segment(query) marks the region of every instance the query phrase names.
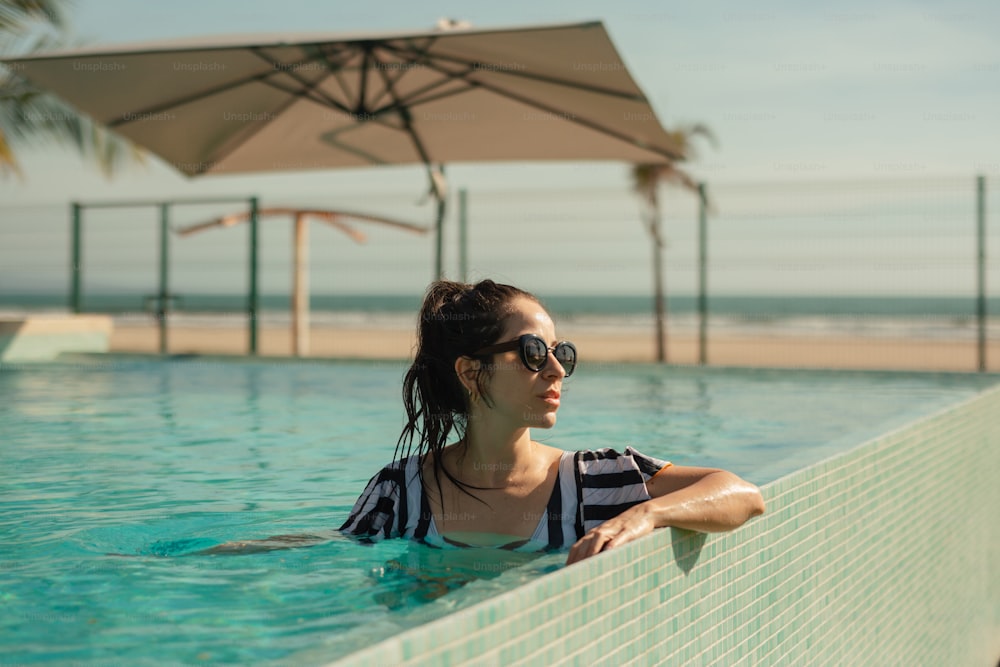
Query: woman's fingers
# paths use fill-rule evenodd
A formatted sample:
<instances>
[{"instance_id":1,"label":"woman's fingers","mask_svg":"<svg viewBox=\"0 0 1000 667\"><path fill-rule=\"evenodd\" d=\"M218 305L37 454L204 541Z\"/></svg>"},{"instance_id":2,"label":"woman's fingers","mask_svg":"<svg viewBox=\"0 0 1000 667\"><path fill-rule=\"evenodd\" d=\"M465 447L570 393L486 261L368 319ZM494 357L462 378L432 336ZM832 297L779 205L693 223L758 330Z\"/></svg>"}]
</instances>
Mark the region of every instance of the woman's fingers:
<instances>
[{"instance_id":1,"label":"woman's fingers","mask_svg":"<svg viewBox=\"0 0 1000 667\"><path fill-rule=\"evenodd\" d=\"M573 546L567 561L567 565L578 561L599 553L607 548L614 535L605 529L603 530L604 526L599 526L588 533Z\"/></svg>"},{"instance_id":2,"label":"woman's fingers","mask_svg":"<svg viewBox=\"0 0 1000 667\"><path fill-rule=\"evenodd\" d=\"M604 523L585 534L571 549L567 561L568 565L606 550L620 546L651 532L653 528L652 524L644 519L624 520L619 517Z\"/></svg>"},{"instance_id":3,"label":"woman's fingers","mask_svg":"<svg viewBox=\"0 0 1000 667\"><path fill-rule=\"evenodd\" d=\"M595 535L589 533L574 544L570 551L566 564L569 565L584 559L594 554L599 552L600 548Z\"/></svg>"}]
</instances>

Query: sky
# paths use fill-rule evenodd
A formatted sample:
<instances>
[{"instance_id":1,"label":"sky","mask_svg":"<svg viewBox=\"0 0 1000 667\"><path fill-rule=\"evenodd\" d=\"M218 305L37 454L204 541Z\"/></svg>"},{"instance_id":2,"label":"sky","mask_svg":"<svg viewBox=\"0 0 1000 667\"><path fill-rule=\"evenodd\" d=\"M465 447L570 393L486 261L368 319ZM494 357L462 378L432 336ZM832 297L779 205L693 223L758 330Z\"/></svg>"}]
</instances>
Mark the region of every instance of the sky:
<instances>
[{"instance_id":1,"label":"sky","mask_svg":"<svg viewBox=\"0 0 1000 667\"><path fill-rule=\"evenodd\" d=\"M969 179L978 174L1000 177L1000 51L1000 5L994 2L843 2L835 4L707 0L699 3L639 1L513 2L355 3L286 0L279 3L256 0L142 3L131 0L77 0L69 15L73 32L82 43L110 43L217 34L326 30L333 32L431 27L441 17L468 20L477 28L601 19L631 72L666 127L688 122L705 122L718 138L718 147L704 145L689 171L724 192L726 184L767 184L779 198L782 184L843 181ZM415 167L187 179L154 157L145 165L110 181L66 150L41 146L19 152L26 179L0 179L0 235L0 289L24 282L24 273L9 268L17 244L39 243L13 231L29 210L40 228L65 229L65 204L76 199L262 194L302 200L329 198L362 205L376 199L397 202L406 216L429 220L431 212L414 204L426 187L424 172ZM585 237L604 223L588 213L612 202L627 202L629 183L626 165L610 163L550 164L450 165L448 175L453 188L465 187L499 218L511 215L500 207L513 193L552 192L543 202L564 218L580 217L572 233ZM614 289L635 293L647 288L631 285L647 269L642 235L634 204L623 203L622 224L633 225L622 242L642 254L642 271L549 277L555 291L599 290L620 279ZM476 270L505 273L541 284L547 271L504 271L502 259L484 251ZM407 272L389 271L368 281L375 290L394 291L414 280ZM313 289L358 291L350 280L323 288L323 276ZM539 244L556 242L526 215ZM405 252L403 242L389 240L384 247L390 258ZM680 246L691 234L678 231ZM372 247L384 237L373 231ZM598 203L592 193L607 193Z\"/></svg>"}]
</instances>

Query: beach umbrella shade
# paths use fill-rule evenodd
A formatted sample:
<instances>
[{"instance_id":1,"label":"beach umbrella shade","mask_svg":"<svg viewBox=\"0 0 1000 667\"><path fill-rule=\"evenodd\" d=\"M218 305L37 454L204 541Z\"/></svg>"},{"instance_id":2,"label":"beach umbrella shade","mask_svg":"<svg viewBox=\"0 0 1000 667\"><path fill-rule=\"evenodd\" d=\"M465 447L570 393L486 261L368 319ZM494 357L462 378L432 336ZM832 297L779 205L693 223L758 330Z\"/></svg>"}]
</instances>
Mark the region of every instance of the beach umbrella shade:
<instances>
[{"instance_id":1,"label":"beach umbrella shade","mask_svg":"<svg viewBox=\"0 0 1000 667\"><path fill-rule=\"evenodd\" d=\"M330 34L278 34L187 39L114 46L101 46L4 60L17 74L50 91L188 175L222 174L423 163L431 176L432 191L439 199L439 232L445 194L437 165L460 161L617 160L633 163L657 163L682 158L680 149L663 128L600 22L480 30L445 22L436 31Z\"/></svg>"},{"instance_id":2,"label":"beach umbrella shade","mask_svg":"<svg viewBox=\"0 0 1000 667\"><path fill-rule=\"evenodd\" d=\"M206 38L80 49L4 61L19 75L52 92L189 175L418 163L429 165L460 161L531 160L622 160L635 163L681 158L677 145L661 127L644 95L630 76L601 22L491 30L464 28L382 34L300 34Z\"/></svg>"},{"instance_id":3,"label":"beach umbrella shade","mask_svg":"<svg viewBox=\"0 0 1000 667\"><path fill-rule=\"evenodd\" d=\"M366 235L346 223L343 219L349 219L388 226L421 235L429 230L425 227L381 216L357 212L334 210L304 209L281 207L259 209L259 217L290 216L294 219L292 299L292 353L295 357L309 354L308 253L308 218L314 218L337 229L359 244L367 241ZM208 221L187 226L175 230L178 235L185 236L219 227L227 228L249 220L249 211L214 218Z\"/></svg>"}]
</instances>

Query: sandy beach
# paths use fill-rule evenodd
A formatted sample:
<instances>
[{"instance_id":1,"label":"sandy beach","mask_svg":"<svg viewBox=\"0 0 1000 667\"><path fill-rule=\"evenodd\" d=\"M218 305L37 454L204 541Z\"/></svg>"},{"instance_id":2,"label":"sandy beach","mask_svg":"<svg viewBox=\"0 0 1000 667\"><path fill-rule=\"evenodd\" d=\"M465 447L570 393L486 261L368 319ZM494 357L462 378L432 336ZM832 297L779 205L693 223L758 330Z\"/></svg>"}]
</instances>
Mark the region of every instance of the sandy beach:
<instances>
[{"instance_id":1,"label":"sandy beach","mask_svg":"<svg viewBox=\"0 0 1000 667\"><path fill-rule=\"evenodd\" d=\"M721 334L709 338L708 363L715 366L861 369L941 371L974 371L978 368L976 346L973 340L913 339L832 335L795 336L777 333L773 335ZM415 340L413 331L384 327L312 326L307 356L322 358L383 359L405 359L411 356ZM604 364L650 362L656 358L652 333L632 330L612 331L566 326L560 334L575 342L580 351L582 363ZM248 351L248 335L244 326L170 326L167 349L170 354L242 355ZM155 325L130 322L116 323L111 340L111 351L130 353L155 353L159 351L159 330ZM264 326L259 330L258 349L261 356L284 357L292 354L292 340L288 327ZM691 335L677 334L668 339L668 362L690 366L698 363L697 338ZM987 350L988 370L1000 372L1000 341L992 340Z\"/></svg>"}]
</instances>

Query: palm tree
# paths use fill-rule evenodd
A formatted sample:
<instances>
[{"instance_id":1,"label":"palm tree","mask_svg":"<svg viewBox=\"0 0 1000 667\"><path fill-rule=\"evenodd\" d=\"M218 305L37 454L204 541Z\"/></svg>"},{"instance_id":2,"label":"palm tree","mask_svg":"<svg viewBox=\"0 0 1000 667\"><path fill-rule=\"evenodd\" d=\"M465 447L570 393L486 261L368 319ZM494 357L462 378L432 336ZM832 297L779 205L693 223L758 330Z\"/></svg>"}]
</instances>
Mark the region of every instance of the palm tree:
<instances>
[{"instance_id":1,"label":"palm tree","mask_svg":"<svg viewBox=\"0 0 1000 667\"><path fill-rule=\"evenodd\" d=\"M666 313L666 302L663 267L663 250L665 242L662 232L662 216L659 197L660 183L679 186L694 192L701 197L703 192L693 177L674 162L660 163L634 164L631 170L634 191L639 195L643 203L643 223L650 236L653 253L654 307L656 322L656 340L657 362L667 362L667 340L665 323ZM714 135L708 127L702 124L690 124L668 132L687 160L693 159L697 156L693 144L694 137L702 136L714 146L716 142Z\"/></svg>"},{"instance_id":2,"label":"palm tree","mask_svg":"<svg viewBox=\"0 0 1000 667\"><path fill-rule=\"evenodd\" d=\"M15 148L54 142L73 146L80 154L96 163L105 175L109 176L126 163L143 160L141 152L126 140L106 130L58 99L17 76L17 72L0 65L0 174L23 175L15 154ZM69 46L65 30L65 0L0 0L0 57L22 56Z\"/></svg>"}]
</instances>

